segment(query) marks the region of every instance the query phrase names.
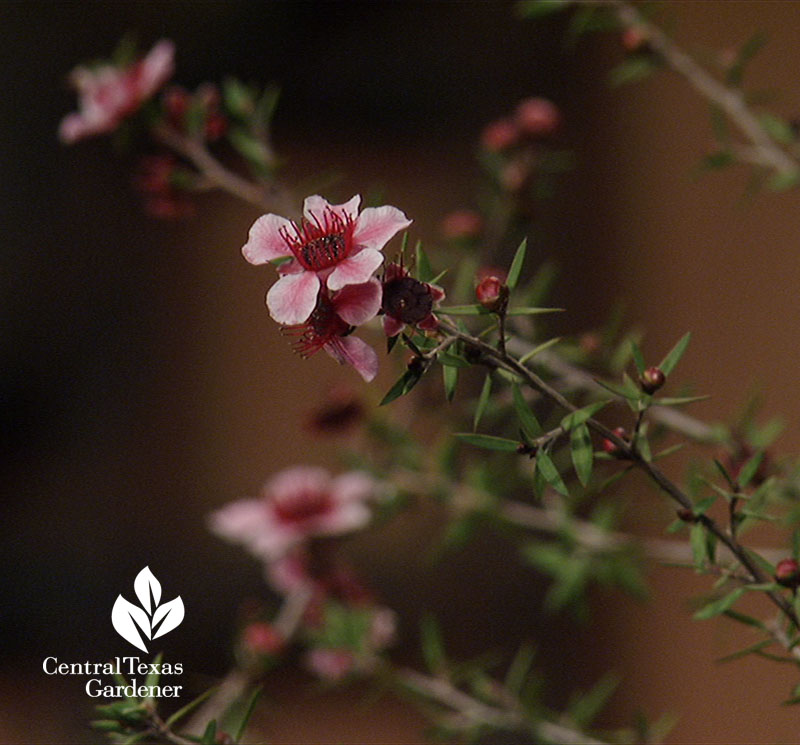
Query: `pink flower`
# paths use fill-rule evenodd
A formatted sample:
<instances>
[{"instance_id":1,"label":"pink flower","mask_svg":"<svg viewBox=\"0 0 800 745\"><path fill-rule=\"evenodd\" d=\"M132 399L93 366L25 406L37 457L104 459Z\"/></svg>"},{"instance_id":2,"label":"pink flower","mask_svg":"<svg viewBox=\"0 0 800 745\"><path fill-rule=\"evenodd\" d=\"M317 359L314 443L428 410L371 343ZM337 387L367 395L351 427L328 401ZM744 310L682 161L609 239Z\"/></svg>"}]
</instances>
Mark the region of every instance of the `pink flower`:
<instances>
[{"instance_id":1,"label":"pink flower","mask_svg":"<svg viewBox=\"0 0 800 745\"><path fill-rule=\"evenodd\" d=\"M210 526L213 532L230 541L242 545L254 555L269 562L284 558L293 547L315 536L343 534L362 527L370 520L370 512L365 502L376 494L376 484L366 473L354 471L332 478L326 470L313 467L299 466L282 471L265 484L260 498L243 499L232 503L210 515Z\"/></svg>"},{"instance_id":2,"label":"pink flower","mask_svg":"<svg viewBox=\"0 0 800 745\"><path fill-rule=\"evenodd\" d=\"M403 330L406 324L411 324L423 329L431 330L437 328L438 323L432 312L434 305L444 299L445 293L441 287L420 281L410 276L407 270L400 264L392 263L387 266L383 280L383 291L381 309L384 315L383 322L385 334L390 337L395 336Z\"/></svg>"},{"instance_id":3,"label":"pink flower","mask_svg":"<svg viewBox=\"0 0 800 745\"><path fill-rule=\"evenodd\" d=\"M517 124L524 133L534 137L551 136L558 128L561 122L561 114L557 106L547 99L538 97L523 100L517 107L515 118Z\"/></svg>"},{"instance_id":4,"label":"pink flower","mask_svg":"<svg viewBox=\"0 0 800 745\"><path fill-rule=\"evenodd\" d=\"M382 263L381 249L398 232L411 224L403 212L391 205L365 209L359 214L360 196L356 195L342 205L332 205L316 194L305 199L302 219L298 222L273 214L262 215L252 226L242 252L247 261L257 265L287 257L293 259L279 268L280 278L269 291L266 300L271 315L279 323L292 325L304 323L314 311L321 286L335 292L347 286L366 283Z\"/></svg>"},{"instance_id":5,"label":"pink flower","mask_svg":"<svg viewBox=\"0 0 800 745\"><path fill-rule=\"evenodd\" d=\"M62 121L59 128L59 136L63 143L70 144L87 137L110 132L117 128L121 121L134 112L161 87L174 71L174 44L167 40L162 40L155 45L145 57L126 67L119 67L109 64L104 64L94 68L76 67L70 75L70 83L77 90L79 97L79 111L68 115Z\"/></svg>"},{"instance_id":6,"label":"pink flower","mask_svg":"<svg viewBox=\"0 0 800 745\"><path fill-rule=\"evenodd\" d=\"M355 672L358 666L358 662L353 652L344 648L317 648L309 651L305 659L308 669L322 679L332 682L339 682L349 675Z\"/></svg>"},{"instance_id":7,"label":"pink flower","mask_svg":"<svg viewBox=\"0 0 800 745\"><path fill-rule=\"evenodd\" d=\"M378 368L378 358L374 350L362 340L351 335L354 327L365 323L377 314L381 303L381 286L377 280L371 279L363 284L348 285L334 294L323 288L316 297L315 306L305 322L287 327L284 333L296 337L294 348L302 357L309 357L321 348L341 364L350 364L368 382L375 378Z\"/></svg>"},{"instance_id":8,"label":"pink flower","mask_svg":"<svg viewBox=\"0 0 800 745\"><path fill-rule=\"evenodd\" d=\"M483 131L481 137L481 142L484 148L491 152L499 152L507 149L516 144L519 138L519 131L515 123L508 119L501 119L493 122L486 126Z\"/></svg>"},{"instance_id":9,"label":"pink flower","mask_svg":"<svg viewBox=\"0 0 800 745\"><path fill-rule=\"evenodd\" d=\"M441 232L447 239L456 240L467 238L473 238L480 234L483 227L483 220L479 214L470 210L458 210L452 212L445 216L441 223Z\"/></svg>"}]
</instances>

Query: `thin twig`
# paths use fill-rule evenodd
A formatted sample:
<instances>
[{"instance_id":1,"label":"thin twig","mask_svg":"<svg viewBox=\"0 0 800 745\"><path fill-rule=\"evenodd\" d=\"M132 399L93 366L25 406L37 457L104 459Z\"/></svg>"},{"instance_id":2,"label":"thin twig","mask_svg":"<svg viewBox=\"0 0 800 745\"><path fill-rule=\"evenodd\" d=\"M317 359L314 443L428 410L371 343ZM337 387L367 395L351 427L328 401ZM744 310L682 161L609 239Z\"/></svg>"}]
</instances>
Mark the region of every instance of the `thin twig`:
<instances>
[{"instance_id":1,"label":"thin twig","mask_svg":"<svg viewBox=\"0 0 800 745\"><path fill-rule=\"evenodd\" d=\"M741 90L727 85L715 78L701 66L656 25L646 20L634 6L624 0L605 0L614 10L618 18L626 27L638 29L647 39L648 45L672 70L680 75L702 96L723 111L752 145L749 160L770 168L780 175L794 175L800 172L800 163L780 146L764 128L758 118L750 109Z\"/></svg>"}]
</instances>

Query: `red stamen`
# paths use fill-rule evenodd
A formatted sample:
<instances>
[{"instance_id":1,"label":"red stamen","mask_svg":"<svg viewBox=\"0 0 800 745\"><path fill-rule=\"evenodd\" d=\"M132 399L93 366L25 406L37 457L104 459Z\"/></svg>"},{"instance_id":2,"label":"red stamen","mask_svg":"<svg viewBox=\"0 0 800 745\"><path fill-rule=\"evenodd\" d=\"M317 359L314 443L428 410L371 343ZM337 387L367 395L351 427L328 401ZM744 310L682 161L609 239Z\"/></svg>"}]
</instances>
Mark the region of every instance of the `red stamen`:
<instances>
[{"instance_id":1,"label":"red stamen","mask_svg":"<svg viewBox=\"0 0 800 745\"><path fill-rule=\"evenodd\" d=\"M352 327L343 320L336 312L335 307L327 293L323 290L320 294L315 308L308 320L302 324L284 327L282 331L287 336L296 337L293 346L294 350L304 358L308 358L334 339L346 335L352 331Z\"/></svg>"},{"instance_id":2,"label":"red stamen","mask_svg":"<svg viewBox=\"0 0 800 745\"><path fill-rule=\"evenodd\" d=\"M295 257L304 269L312 271L320 271L336 265L351 253L354 224L352 217L347 213L343 216L327 208L321 219L315 214L311 214L311 220L304 218L298 223L292 222L293 236L287 227L280 228L280 234Z\"/></svg>"}]
</instances>

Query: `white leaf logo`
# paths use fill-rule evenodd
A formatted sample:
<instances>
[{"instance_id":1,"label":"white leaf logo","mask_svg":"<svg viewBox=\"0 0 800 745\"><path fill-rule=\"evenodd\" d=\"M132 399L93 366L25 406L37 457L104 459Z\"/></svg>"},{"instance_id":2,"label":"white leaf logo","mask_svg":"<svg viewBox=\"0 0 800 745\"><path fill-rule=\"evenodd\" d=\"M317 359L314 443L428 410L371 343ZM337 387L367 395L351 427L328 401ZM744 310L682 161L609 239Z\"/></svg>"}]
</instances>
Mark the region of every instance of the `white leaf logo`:
<instances>
[{"instance_id":1,"label":"white leaf logo","mask_svg":"<svg viewBox=\"0 0 800 745\"><path fill-rule=\"evenodd\" d=\"M147 566L139 572L134 581L134 589L141 606L133 605L120 594L117 598L112 610L112 623L116 631L131 644L146 653L148 652L142 635L150 640L160 637L177 627L183 621L185 612L183 602L180 596L168 602L160 604L162 586Z\"/></svg>"}]
</instances>

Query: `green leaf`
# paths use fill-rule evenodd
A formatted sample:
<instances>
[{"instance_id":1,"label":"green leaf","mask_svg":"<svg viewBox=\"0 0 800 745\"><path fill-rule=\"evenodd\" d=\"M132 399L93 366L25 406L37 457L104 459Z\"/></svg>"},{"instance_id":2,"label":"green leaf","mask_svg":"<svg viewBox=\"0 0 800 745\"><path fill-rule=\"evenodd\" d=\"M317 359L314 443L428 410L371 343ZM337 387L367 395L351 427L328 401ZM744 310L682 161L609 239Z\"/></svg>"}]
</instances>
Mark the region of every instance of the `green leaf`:
<instances>
[{"instance_id":1,"label":"green leaf","mask_svg":"<svg viewBox=\"0 0 800 745\"><path fill-rule=\"evenodd\" d=\"M571 0L520 0L515 7L517 14L523 18L537 18L546 16L563 10L570 5Z\"/></svg>"},{"instance_id":2,"label":"green leaf","mask_svg":"<svg viewBox=\"0 0 800 745\"><path fill-rule=\"evenodd\" d=\"M179 721L197 708L213 693L217 690L217 687L212 687L205 691L183 707L168 717L165 724L170 728Z\"/></svg>"},{"instance_id":3,"label":"green leaf","mask_svg":"<svg viewBox=\"0 0 800 745\"><path fill-rule=\"evenodd\" d=\"M260 167L267 167L269 159L269 152L264 143L248 131L241 127L233 127L228 132L228 139L233 147L246 159L252 163Z\"/></svg>"},{"instance_id":4,"label":"green leaf","mask_svg":"<svg viewBox=\"0 0 800 745\"><path fill-rule=\"evenodd\" d=\"M777 192L786 191L795 187L800 183L800 170L794 171L776 173L772 175L767 184L770 189Z\"/></svg>"},{"instance_id":5,"label":"green leaf","mask_svg":"<svg viewBox=\"0 0 800 745\"><path fill-rule=\"evenodd\" d=\"M641 375L645 372L646 368L645 362L640 349L635 340L631 340L631 349L634 362L636 366L637 372Z\"/></svg>"},{"instance_id":6,"label":"green leaf","mask_svg":"<svg viewBox=\"0 0 800 745\"><path fill-rule=\"evenodd\" d=\"M744 43L738 52L736 59L727 72L726 77L727 84L733 86L740 86L743 80L745 68L747 64L763 47L766 43L767 39L763 32L758 31Z\"/></svg>"},{"instance_id":7,"label":"green leaf","mask_svg":"<svg viewBox=\"0 0 800 745\"><path fill-rule=\"evenodd\" d=\"M448 402L452 401L455 394L458 378L458 368L453 366L442 365L443 380L446 398Z\"/></svg>"},{"instance_id":8,"label":"green leaf","mask_svg":"<svg viewBox=\"0 0 800 745\"><path fill-rule=\"evenodd\" d=\"M417 241L415 249L417 278L423 282L428 282L433 278L434 274L427 256L424 250L423 250L421 241Z\"/></svg>"},{"instance_id":9,"label":"green leaf","mask_svg":"<svg viewBox=\"0 0 800 745\"><path fill-rule=\"evenodd\" d=\"M235 78L229 77L223 81L222 89L223 99L226 107L233 116L239 119L247 120L253 113L255 109L254 95L252 89Z\"/></svg>"},{"instance_id":10,"label":"green leaf","mask_svg":"<svg viewBox=\"0 0 800 745\"><path fill-rule=\"evenodd\" d=\"M606 705L608 701L620 684L620 678L612 674L607 674L594 686L590 692L580 698L569 710L570 718L582 729L588 728Z\"/></svg>"},{"instance_id":11,"label":"green leaf","mask_svg":"<svg viewBox=\"0 0 800 745\"><path fill-rule=\"evenodd\" d=\"M519 694L530 674L535 654L535 650L533 646L529 644L522 644L517 651L509 667L504 680L504 688L515 696Z\"/></svg>"},{"instance_id":12,"label":"green leaf","mask_svg":"<svg viewBox=\"0 0 800 745\"><path fill-rule=\"evenodd\" d=\"M215 745L216 740L217 724L216 720L212 719L208 723L202 736L200 742L204 745Z\"/></svg>"},{"instance_id":13,"label":"green leaf","mask_svg":"<svg viewBox=\"0 0 800 745\"><path fill-rule=\"evenodd\" d=\"M699 569L705 567L707 556L707 546L705 536L705 528L700 524L693 524L690 529L690 542L695 566Z\"/></svg>"},{"instance_id":14,"label":"green leaf","mask_svg":"<svg viewBox=\"0 0 800 745\"><path fill-rule=\"evenodd\" d=\"M715 494L697 502L692 509L693 513L696 515L700 515L705 514L716 501L718 499L718 495Z\"/></svg>"},{"instance_id":15,"label":"green leaf","mask_svg":"<svg viewBox=\"0 0 800 745\"><path fill-rule=\"evenodd\" d=\"M474 433L455 433L454 436L460 440L468 444L485 449L508 452L516 452L520 444L519 441L510 440L494 436Z\"/></svg>"},{"instance_id":16,"label":"green leaf","mask_svg":"<svg viewBox=\"0 0 800 745\"><path fill-rule=\"evenodd\" d=\"M537 315L542 314L564 312L565 309L561 308L539 307L517 307L508 309L506 313L507 316Z\"/></svg>"},{"instance_id":17,"label":"green leaf","mask_svg":"<svg viewBox=\"0 0 800 745\"><path fill-rule=\"evenodd\" d=\"M618 396L622 397L630 401L637 401L641 398L641 393L638 389L632 390L627 386L617 384L602 380L598 378L594 378L594 382Z\"/></svg>"},{"instance_id":18,"label":"green leaf","mask_svg":"<svg viewBox=\"0 0 800 745\"><path fill-rule=\"evenodd\" d=\"M246 729L248 723L254 711L259 698L260 698L263 688L259 685L252 693L245 708L241 719L234 735L234 742L239 743Z\"/></svg>"},{"instance_id":19,"label":"green leaf","mask_svg":"<svg viewBox=\"0 0 800 745\"><path fill-rule=\"evenodd\" d=\"M536 439L544 431L525 400L519 385L515 383L512 386L512 395L514 407L521 426L524 433L530 440Z\"/></svg>"},{"instance_id":20,"label":"green leaf","mask_svg":"<svg viewBox=\"0 0 800 745\"><path fill-rule=\"evenodd\" d=\"M748 460L742 467L739 474L738 481L741 488L746 487L751 481L757 472L764 458L764 452L762 451L756 453L748 459Z\"/></svg>"},{"instance_id":21,"label":"green leaf","mask_svg":"<svg viewBox=\"0 0 800 745\"><path fill-rule=\"evenodd\" d=\"M477 430L478 426L488 404L491 391L492 383L490 374L487 374L480 394L477 402L473 420L473 432Z\"/></svg>"},{"instance_id":22,"label":"green leaf","mask_svg":"<svg viewBox=\"0 0 800 745\"><path fill-rule=\"evenodd\" d=\"M524 364L537 355L561 341L561 337L555 337L536 346L517 360L520 364Z\"/></svg>"},{"instance_id":23,"label":"green leaf","mask_svg":"<svg viewBox=\"0 0 800 745\"><path fill-rule=\"evenodd\" d=\"M543 451L539 451L536 456L536 468L550 485L557 491L565 496L569 496L569 492L558 471L553 461L549 455Z\"/></svg>"},{"instance_id":24,"label":"green leaf","mask_svg":"<svg viewBox=\"0 0 800 745\"><path fill-rule=\"evenodd\" d=\"M739 587L724 596L709 603L694 614L693 618L696 620L707 620L728 611L742 596L745 592L744 588Z\"/></svg>"},{"instance_id":25,"label":"green leaf","mask_svg":"<svg viewBox=\"0 0 800 745\"><path fill-rule=\"evenodd\" d=\"M565 431L569 431L590 419L599 411L610 403L610 399L590 404L567 415L562 419L560 425Z\"/></svg>"},{"instance_id":26,"label":"green leaf","mask_svg":"<svg viewBox=\"0 0 800 745\"><path fill-rule=\"evenodd\" d=\"M724 611L724 615L740 623L754 627L763 631L767 631L767 627L760 620L729 609Z\"/></svg>"},{"instance_id":27,"label":"green leaf","mask_svg":"<svg viewBox=\"0 0 800 745\"><path fill-rule=\"evenodd\" d=\"M679 397L671 397L657 398L653 400L653 405L666 406L675 406L684 405L696 402L707 400L712 396L708 395L697 395L699 396Z\"/></svg>"},{"instance_id":28,"label":"green leaf","mask_svg":"<svg viewBox=\"0 0 800 745\"><path fill-rule=\"evenodd\" d=\"M408 393L419 381L422 376L422 371L417 371L407 370L398 380L387 393L379 405L383 406Z\"/></svg>"},{"instance_id":29,"label":"green leaf","mask_svg":"<svg viewBox=\"0 0 800 745\"><path fill-rule=\"evenodd\" d=\"M274 85L270 85L265 88L256 105L256 109L255 113L257 122L264 128L268 129L270 125L280 97L280 88Z\"/></svg>"},{"instance_id":30,"label":"green leaf","mask_svg":"<svg viewBox=\"0 0 800 745\"><path fill-rule=\"evenodd\" d=\"M614 68L609 74L609 82L614 87L643 80L660 67L653 57L646 55L636 55L631 57Z\"/></svg>"},{"instance_id":31,"label":"green leaf","mask_svg":"<svg viewBox=\"0 0 800 745\"><path fill-rule=\"evenodd\" d=\"M522 240L511 263L506 281L506 285L512 290L515 288L519 280L525 258L527 247L527 237Z\"/></svg>"},{"instance_id":32,"label":"green leaf","mask_svg":"<svg viewBox=\"0 0 800 745\"><path fill-rule=\"evenodd\" d=\"M571 455L576 474L582 486L586 487L590 481L594 457L591 438L588 426L584 423L574 428L571 433L570 443L571 445Z\"/></svg>"},{"instance_id":33,"label":"green leaf","mask_svg":"<svg viewBox=\"0 0 800 745\"><path fill-rule=\"evenodd\" d=\"M464 368L471 367L471 364L461 357L447 352L440 352L437 357L438 361L442 364L456 368Z\"/></svg>"},{"instance_id":34,"label":"green leaf","mask_svg":"<svg viewBox=\"0 0 800 745\"><path fill-rule=\"evenodd\" d=\"M774 639L765 639L745 648L717 659L717 663L723 663L733 661L744 657L761 650L774 643Z\"/></svg>"},{"instance_id":35,"label":"green leaf","mask_svg":"<svg viewBox=\"0 0 800 745\"><path fill-rule=\"evenodd\" d=\"M794 144L796 140L795 132L788 122L772 114L764 112L760 114L759 119L764 130L775 140L781 144L786 145Z\"/></svg>"},{"instance_id":36,"label":"green leaf","mask_svg":"<svg viewBox=\"0 0 800 745\"><path fill-rule=\"evenodd\" d=\"M679 340L658 366L666 377L672 372L684 353L689 343L691 336L690 331Z\"/></svg>"}]
</instances>

